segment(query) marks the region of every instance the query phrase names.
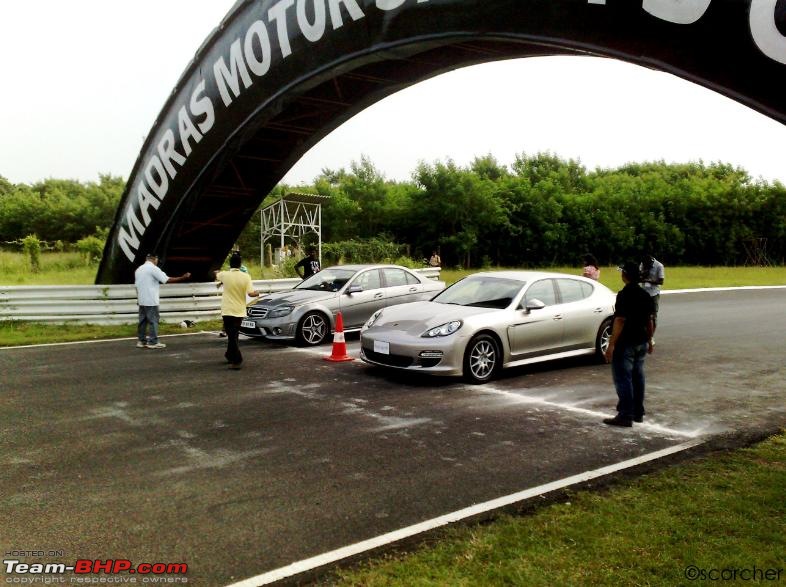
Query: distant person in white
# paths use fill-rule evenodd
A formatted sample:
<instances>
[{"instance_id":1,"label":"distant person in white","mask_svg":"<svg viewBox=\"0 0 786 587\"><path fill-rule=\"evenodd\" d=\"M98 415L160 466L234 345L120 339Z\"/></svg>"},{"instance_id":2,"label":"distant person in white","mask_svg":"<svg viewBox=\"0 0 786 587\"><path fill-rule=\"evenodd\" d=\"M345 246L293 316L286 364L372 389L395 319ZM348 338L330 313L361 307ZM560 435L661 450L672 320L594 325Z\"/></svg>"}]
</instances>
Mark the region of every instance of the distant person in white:
<instances>
[{"instance_id":1,"label":"distant person in white","mask_svg":"<svg viewBox=\"0 0 786 587\"><path fill-rule=\"evenodd\" d=\"M648 252L642 256L640 267L640 285L651 297L654 304L653 327L653 333L657 327L657 319L659 308L659 303L661 288L664 282L665 276L665 272L664 265L657 260Z\"/></svg>"},{"instance_id":2,"label":"distant person in white","mask_svg":"<svg viewBox=\"0 0 786 587\"><path fill-rule=\"evenodd\" d=\"M169 278L158 266L158 257L154 254L147 254L145 263L135 270L135 284L137 291L139 311L138 316L138 335L137 348L160 349L167 347L164 343L159 342L158 337L159 309L159 289L161 283L176 283L188 280L192 276L188 271L179 277Z\"/></svg>"}]
</instances>

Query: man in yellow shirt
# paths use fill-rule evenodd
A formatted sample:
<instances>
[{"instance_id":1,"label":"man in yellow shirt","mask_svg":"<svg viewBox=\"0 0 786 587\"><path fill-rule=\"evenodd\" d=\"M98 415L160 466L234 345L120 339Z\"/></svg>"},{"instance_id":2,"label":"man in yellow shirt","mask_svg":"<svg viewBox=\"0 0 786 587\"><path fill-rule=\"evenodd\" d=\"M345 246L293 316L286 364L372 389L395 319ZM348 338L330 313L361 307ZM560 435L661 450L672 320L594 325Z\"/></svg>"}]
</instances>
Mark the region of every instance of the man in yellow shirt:
<instances>
[{"instance_id":1,"label":"man in yellow shirt","mask_svg":"<svg viewBox=\"0 0 786 587\"><path fill-rule=\"evenodd\" d=\"M224 327L227 337L227 348L225 355L231 369L240 369L243 359L238 343L240 323L246 315L246 295L257 297L260 293L254 289L249 274L241 271L242 259L240 253L235 251L230 258L230 270L217 272L216 279L223 284L221 311Z\"/></svg>"}]
</instances>

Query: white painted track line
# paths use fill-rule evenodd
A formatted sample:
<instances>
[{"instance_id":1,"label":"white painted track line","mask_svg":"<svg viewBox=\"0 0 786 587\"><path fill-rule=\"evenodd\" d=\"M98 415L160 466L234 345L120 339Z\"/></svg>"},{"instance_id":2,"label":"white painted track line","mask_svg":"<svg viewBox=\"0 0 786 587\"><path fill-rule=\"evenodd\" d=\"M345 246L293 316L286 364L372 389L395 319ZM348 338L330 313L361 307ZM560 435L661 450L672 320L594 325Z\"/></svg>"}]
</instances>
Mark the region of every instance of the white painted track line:
<instances>
[{"instance_id":1,"label":"white painted track line","mask_svg":"<svg viewBox=\"0 0 786 587\"><path fill-rule=\"evenodd\" d=\"M609 412L601 412L579 407L574 404L557 402L535 396L531 396L518 392L505 390L489 385L470 387L475 391L497 395L502 397L514 404L530 404L559 409L599 420L610 417ZM692 430L679 430L646 421L635 425L635 429L644 429L661 434L686 438L697 438L706 432L703 428Z\"/></svg>"},{"instance_id":2,"label":"white painted track line","mask_svg":"<svg viewBox=\"0 0 786 587\"><path fill-rule=\"evenodd\" d=\"M661 295L697 293L712 292L734 291L757 290L780 289L786 289L786 285L778 285L776 286L737 286L723 287L705 288L685 289L665 290L661 290Z\"/></svg>"},{"instance_id":3,"label":"white painted track line","mask_svg":"<svg viewBox=\"0 0 786 587\"><path fill-rule=\"evenodd\" d=\"M694 440L621 462L579 474L479 504L388 533L279 568L232 584L227 587L256 587L265 585L303 573L422 533L526 500L541 495L604 476L690 449L703 443L703 440Z\"/></svg>"}]
</instances>

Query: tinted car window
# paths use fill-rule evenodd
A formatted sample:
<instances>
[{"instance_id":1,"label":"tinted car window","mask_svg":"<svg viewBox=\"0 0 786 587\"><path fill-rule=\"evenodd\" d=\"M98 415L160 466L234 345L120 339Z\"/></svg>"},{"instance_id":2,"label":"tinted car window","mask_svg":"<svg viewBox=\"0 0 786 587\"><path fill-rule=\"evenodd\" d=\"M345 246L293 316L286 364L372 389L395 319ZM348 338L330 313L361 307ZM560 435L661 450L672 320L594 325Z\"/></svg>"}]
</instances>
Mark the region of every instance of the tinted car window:
<instances>
[{"instance_id":1,"label":"tinted car window","mask_svg":"<svg viewBox=\"0 0 786 587\"><path fill-rule=\"evenodd\" d=\"M497 308L501 309L507 307L522 289L524 283L519 281L487 276L469 277L456 283L443 291L432 300L439 303L478 307Z\"/></svg>"},{"instance_id":2,"label":"tinted car window","mask_svg":"<svg viewBox=\"0 0 786 587\"><path fill-rule=\"evenodd\" d=\"M535 299L539 300L547 306L553 305L557 302L552 280L548 279L535 282L531 286L527 291L526 296L526 301L527 303Z\"/></svg>"},{"instance_id":3,"label":"tinted car window","mask_svg":"<svg viewBox=\"0 0 786 587\"><path fill-rule=\"evenodd\" d=\"M407 284L412 285L421 283L417 276L414 275L408 272L405 272L405 273L407 280Z\"/></svg>"},{"instance_id":4,"label":"tinted car window","mask_svg":"<svg viewBox=\"0 0 786 587\"><path fill-rule=\"evenodd\" d=\"M381 279L378 270L374 269L374 270L367 271L358 276L352 285L360 285L364 291L382 288L381 287Z\"/></svg>"},{"instance_id":5,"label":"tinted car window","mask_svg":"<svg viewBox=\"0 0 786 587\"><path fill-rule=\"evenodd\" d=\"M403 286L407 285L407 278L406 274L403 270L399 269L389 268L381 270L384 272L385 282L387 287Z\"/></svg>"},{"instance_id":6,"label":"tinted car window","mask_svg":"<svg viewBox=\"0 0 786 587\"><path fill-rule=\"evenodd\" d=\"M591 294L592 290L591 286L577 280L565 279L559 279L557 282L560 292L562 303L568 303L583 300Z\"/></svg>"},{"instance_id":7,"label":"tinted car window","mask_svg":"<svg viewBox=\"0 0 786 587\"><path fill-rule=\"evenodd\" d=\"M306 279L295 287L295 289L303 289L319 291L338 291L355 273L354 271L340 268L328 268L317 273Z\"/></svg>"}]
</instances>

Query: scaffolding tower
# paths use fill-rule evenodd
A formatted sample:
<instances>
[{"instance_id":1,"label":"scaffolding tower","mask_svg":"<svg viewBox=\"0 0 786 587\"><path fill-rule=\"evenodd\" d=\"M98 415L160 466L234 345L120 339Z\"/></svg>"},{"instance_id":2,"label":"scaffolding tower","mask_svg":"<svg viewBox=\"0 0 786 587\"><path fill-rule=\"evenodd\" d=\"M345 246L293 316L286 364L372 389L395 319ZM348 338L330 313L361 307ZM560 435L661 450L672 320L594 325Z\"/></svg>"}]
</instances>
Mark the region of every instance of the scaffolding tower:
<instances>
[{"instance_id":1,"label":"scaffolding tower","mask_svg":"<svg viewBox=\"0 0 786 587\"><path fill-rule=\"evenodd\" d=\"M321 205L330 198L326 195L298 193L289 193L260 211L261 219L261 263L264 267L265 243L272 239L279 238L280 250L284 251L285 237L291 237L299 246L303 235L312 233L317 236L318 248L318 257L321 263Z\"/></svg>"}]
</instances>

